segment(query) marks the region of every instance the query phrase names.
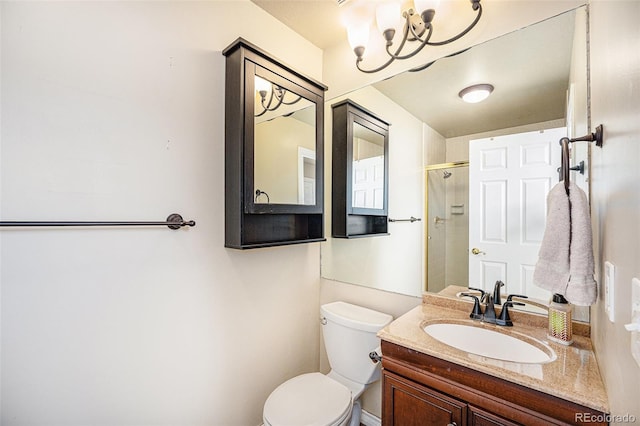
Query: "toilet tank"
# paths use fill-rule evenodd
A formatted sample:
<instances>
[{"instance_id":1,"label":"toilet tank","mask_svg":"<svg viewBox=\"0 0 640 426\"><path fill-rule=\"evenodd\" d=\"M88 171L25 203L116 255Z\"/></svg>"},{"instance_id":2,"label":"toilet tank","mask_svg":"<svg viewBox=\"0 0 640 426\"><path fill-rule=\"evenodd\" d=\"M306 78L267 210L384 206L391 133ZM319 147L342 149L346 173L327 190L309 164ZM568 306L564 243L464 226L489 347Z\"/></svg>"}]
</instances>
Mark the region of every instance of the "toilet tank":
<instances>
[{"instance_id":1,"label":"toilet tank","mask_svg":"<svg viewBox=\"0 0 640 426\"><path fill-rule=\"evenodd\" d=\"M378 380L380 376L380 363L374 364L369 357L369 353L377 349L380 345L380 340L375 334L393 320L392 316L363 307L339 301L326 304L321 306L321 314L323 326L323 337L330 365L333 371L357 383L368 384Z\"/></svg>"}]
</instances>

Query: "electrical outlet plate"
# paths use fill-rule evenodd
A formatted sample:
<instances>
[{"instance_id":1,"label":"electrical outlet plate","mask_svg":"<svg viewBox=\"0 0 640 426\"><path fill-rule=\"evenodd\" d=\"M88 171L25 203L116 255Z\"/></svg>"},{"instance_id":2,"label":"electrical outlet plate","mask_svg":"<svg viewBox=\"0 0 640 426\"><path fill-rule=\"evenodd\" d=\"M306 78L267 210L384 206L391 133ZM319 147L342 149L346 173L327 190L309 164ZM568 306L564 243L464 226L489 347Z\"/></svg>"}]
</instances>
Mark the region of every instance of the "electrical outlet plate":
<instances>
[{"instance_id":1,"label":"electrical outlet plate","mask_svg":"<svg viewBox=\"0 0 640 426\"><path fill-rule=\"evenodd\" d=\"M615 323L615 301L614 297L615 281L615 267L611 262L606 261L604 265L604 290L605 312L608 316L610 322Z\"/></svg>"}]
</instances>

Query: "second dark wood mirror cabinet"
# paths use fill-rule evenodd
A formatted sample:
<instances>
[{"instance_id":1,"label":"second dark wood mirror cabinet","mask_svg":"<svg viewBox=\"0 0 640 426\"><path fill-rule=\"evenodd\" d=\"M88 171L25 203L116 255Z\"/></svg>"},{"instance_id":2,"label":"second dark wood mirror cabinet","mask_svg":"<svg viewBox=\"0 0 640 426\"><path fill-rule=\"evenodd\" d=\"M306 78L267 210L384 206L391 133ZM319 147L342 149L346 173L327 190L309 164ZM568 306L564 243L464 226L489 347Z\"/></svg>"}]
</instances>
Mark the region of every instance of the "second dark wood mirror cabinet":
<instances>
[{"instance_id":1,"label":"second dark wood mirror cabinet","mask_svg":"<svg viewBox=\"0 0 640 426\"><path fill-rule=\"evenodd\" d=\"M241 249L254 248L325 240L323 226L323 162L324 94L327 87L273 58L266 52L243 39L238 39L222 52L226 57L225 105L225 247Z\"/></svg>"},{"instance_id":2,"label":"second dark wood mirror cabinet","mask_svg":"<svg viewBox=\"0 0 640 426\"><path fill-rule=\"evenodd\" d=\"M388 203L389 123L351 100L347 99L332 105L332 236L338 238L353 238L388 234Z\"/></svg>"}]
</instances>

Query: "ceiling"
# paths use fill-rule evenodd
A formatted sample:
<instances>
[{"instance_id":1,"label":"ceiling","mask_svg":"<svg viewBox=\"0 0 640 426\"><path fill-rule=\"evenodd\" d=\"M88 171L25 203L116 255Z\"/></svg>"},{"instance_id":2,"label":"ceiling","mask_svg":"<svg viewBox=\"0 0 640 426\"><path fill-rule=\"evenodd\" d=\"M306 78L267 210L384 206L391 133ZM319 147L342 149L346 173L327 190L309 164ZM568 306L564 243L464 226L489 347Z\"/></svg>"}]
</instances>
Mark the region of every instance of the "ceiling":
<instances>
[{"instance_id":1,"label":"ceiling","mask_svg":"<svg viewBox=\"0 0 640 426\"><path fill-rule=\"evenodd\" d=\"M324 49L333 46L346 40L346 29L341 25L340 16L340 8L335 0L250 0L254 3L298 33L318 47Z\"/></svg>"},{"instance_id":2,"label":"ceiling","mask_svg":"<svg viewBox=\"0 0 640 426\"><path fill-rule=\"evenodd\" d=\"M565 114L566 92L568 86L573 38L574 16L572 11L473 47L462 54L441 59L422 72L411 73L407 72L374 84L377 89L446 138L482 132L563 118ZM256 4L320 48L324 49L346 41L346 32L340 23L338 6L336 0L306 0L294 1L272 0L251 0ZM466 104L459 99L458 92L470 84L489 83L495 86L494 93L484 102L477 104Z\"/></svg>"}]
</instances>

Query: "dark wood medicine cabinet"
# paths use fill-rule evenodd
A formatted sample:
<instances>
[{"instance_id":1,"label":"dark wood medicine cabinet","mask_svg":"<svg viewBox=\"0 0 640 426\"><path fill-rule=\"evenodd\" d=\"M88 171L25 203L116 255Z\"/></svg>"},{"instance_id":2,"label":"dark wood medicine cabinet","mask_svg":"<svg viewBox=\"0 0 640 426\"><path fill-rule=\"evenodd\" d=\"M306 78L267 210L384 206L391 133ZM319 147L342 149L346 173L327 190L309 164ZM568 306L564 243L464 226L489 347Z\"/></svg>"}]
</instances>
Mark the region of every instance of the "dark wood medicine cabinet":
<instances>
[{"instance_id":1,"label":"dark wood medicine cabinet","mask_svg":"<svg viewBox=\"0 0 640 426\"><path fill-rule=\"evenodd\" d=\"M222 52L226 58L225 105L225 247L245 249L320 241L324 241L323 218L323 182L324 93L327 87L321 83L301 74L272 57L268 53L243 39L239 38Z\"/></svg>"},{"instance_id":2,"label":"dark wood medicine cabinet","mask_svg":"<svg viewBox=\"0 0 640 426\"><path fill-rule=\"evenodd\" d=\"M389 123L351 100L347 99L332 105L332 236L336 238L355 238L382 235L388 235L388 205Z\"/></svg>"}]
</instances>

